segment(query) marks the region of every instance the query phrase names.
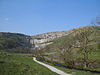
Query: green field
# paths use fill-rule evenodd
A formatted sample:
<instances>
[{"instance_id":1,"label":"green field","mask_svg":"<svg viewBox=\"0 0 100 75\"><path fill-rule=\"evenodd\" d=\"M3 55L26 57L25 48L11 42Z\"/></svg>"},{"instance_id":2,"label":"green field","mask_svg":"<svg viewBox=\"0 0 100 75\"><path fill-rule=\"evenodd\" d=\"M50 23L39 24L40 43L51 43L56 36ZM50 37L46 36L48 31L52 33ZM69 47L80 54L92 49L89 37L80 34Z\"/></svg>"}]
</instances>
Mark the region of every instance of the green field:
<instances>
[{"instance_id":1,"label":"green field","mask_svg":"<svg viewBox=\"0 0 100 75\"><path fill-rule=\"evenodd\" d=\"M36 63L32 60L32 55L24 54L14 54L2 53L4 54L0 53L0 75L58 75L56 73L52 72L48 69L44 67L43 66Z\"/></svg>"}]
</instances>

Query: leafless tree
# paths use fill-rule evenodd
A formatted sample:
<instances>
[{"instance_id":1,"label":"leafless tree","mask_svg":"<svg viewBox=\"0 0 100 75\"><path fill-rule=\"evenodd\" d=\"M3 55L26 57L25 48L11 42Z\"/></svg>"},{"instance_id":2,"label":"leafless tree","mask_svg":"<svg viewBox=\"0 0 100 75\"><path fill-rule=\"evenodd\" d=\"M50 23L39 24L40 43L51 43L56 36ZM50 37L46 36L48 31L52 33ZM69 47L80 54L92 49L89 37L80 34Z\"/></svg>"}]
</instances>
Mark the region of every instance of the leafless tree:
<instances>
[{"instance_id":1,"label":"leafless tree","mask_svg":"<svg viewBox=\"0 0 100 75\"><path fill-rule=\"evenodd\" d=\"M72 49L74 48L74 41L70 38L72 37L68 38L65 38L69 40L65 40L61 41L64 43L58 43L58 52L60 56L60 57L64 62L67 66L72 67L73 67L74 63L74 54Z\"/></svg>"},{"instance_id":2,"label":"leafless tree","mask_svg":"<svg viewBox=\"0 0 100 75\"><path fill-rule=\"evenodd\" d=\"M94 26L90 27L87 27L82 29L77 33L76 37L80 44L79 45L79 49L80 49L83 56L84 62L84 66L85 68L88 67L89 62L88 64L88 62L89 56L93 50L93 49L90 45L91 41L89 35L90 37L93 32L94 34Z\"/></svg>"}]
</instances>

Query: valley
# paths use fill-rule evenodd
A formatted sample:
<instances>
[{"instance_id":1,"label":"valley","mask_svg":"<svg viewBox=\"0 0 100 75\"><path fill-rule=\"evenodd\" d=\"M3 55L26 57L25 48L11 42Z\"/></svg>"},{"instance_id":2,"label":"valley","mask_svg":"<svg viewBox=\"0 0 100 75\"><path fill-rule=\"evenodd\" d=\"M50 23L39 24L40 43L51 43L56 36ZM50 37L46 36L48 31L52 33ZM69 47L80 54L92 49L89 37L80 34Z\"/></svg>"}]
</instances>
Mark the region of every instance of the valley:
<instances>
[{"instance_id":1,"label":"valley","mask_svg":"<svg viewBox=\"0 0 100 75\"><path fill-rule=\"evenodd\" d=\"M82 27L66 31L52 32L42 34L31 36L26 35L18 33L12 33L4 32L0 32L0 74L3 75L42 75L57 75L56 73L51 71L45 67L33 61L32 58L35 57L39 61L53 66L69 74L86 75L99 75L100 73L100 26L89 26L85 27ZM63 66L65 67L62 67Z\"/></svg>"}]
</instances>

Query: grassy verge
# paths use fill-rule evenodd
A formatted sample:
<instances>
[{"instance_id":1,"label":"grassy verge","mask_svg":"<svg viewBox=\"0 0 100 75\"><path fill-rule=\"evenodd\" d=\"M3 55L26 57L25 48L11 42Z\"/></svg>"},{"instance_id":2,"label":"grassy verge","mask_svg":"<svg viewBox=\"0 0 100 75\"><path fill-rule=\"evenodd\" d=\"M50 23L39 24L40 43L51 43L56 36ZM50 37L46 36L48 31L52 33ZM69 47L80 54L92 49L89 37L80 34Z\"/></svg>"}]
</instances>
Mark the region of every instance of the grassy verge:
<instances>
[{"instance_id":1,"label":"grassy verge","mask_svg":"<svg viewBox=\"0 0 100 75\"><path fill-rule=\"evenodd\" d=\"M0 75L57 75L57 74L51 71L43 66L36 63L32 60L32 55L22 54L7 54L9 53L5 54L0 53Z\"/></svg>"}]
</instances>

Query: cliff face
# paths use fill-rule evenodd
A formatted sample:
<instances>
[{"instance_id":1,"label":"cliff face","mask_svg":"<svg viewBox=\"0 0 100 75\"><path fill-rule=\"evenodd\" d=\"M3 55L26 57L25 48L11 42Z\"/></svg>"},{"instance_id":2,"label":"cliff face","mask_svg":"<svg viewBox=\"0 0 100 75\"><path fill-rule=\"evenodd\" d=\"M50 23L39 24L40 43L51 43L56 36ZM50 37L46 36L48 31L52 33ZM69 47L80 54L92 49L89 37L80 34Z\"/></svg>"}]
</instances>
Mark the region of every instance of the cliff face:
<instances>
[{"instance_id":1,"label":"cliff face","mask_svg":"<svg viewBox=\"0 0 100 75\"><path fill-rule=\"evenodd\" d=\"M55 32L51 32L38 35L32 36L31 37L32 39L30 41L32 45L33 43L33 48L39 48L44 47L49 44L54 43L52 42L51 41L60 37L65 36L73 32L74 31L76 30L74 29L71 30L65 31Z\"/></svg>"}]
</instances>

